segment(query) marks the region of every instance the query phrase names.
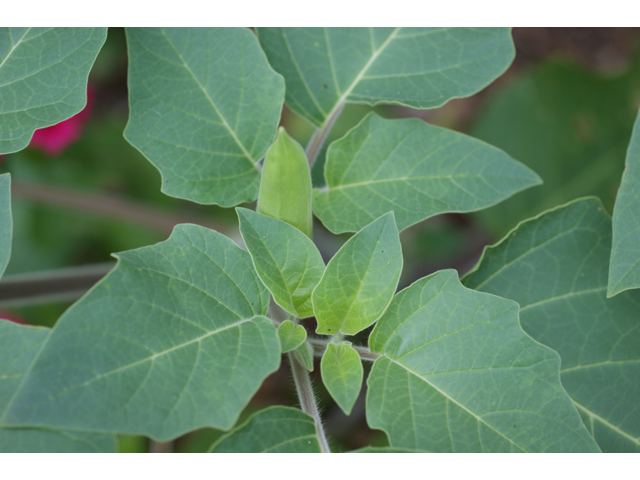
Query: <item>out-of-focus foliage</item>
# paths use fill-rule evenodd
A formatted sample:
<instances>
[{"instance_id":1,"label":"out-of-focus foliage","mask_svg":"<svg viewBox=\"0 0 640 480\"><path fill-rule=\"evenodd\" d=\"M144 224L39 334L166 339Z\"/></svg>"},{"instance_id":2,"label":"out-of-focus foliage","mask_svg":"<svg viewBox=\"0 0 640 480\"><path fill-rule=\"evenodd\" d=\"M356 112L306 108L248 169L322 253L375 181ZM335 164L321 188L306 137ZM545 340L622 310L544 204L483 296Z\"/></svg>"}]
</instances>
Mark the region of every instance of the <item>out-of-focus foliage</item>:
<instances>
[{"instance_id":1,"label":"out-of-focus foliage","mask_svg":"<svg viewBox=\"0 0 640 480\"><path fill-rule=\"evenodd\" d=\"M622 75L611 77L602 75L578 66L553 62L533 67L532 70L502 89L494 90L493 95L471 129L471 135L503 150L535 171L545 184L527 190L496 206L478 213L477 217L497 236L501 236L521 221L550 208L582 196L595 195L601 198L607 211L611 212L619 184L640 93L640 62L633 65Z\"/></svg>"}]
</instances>

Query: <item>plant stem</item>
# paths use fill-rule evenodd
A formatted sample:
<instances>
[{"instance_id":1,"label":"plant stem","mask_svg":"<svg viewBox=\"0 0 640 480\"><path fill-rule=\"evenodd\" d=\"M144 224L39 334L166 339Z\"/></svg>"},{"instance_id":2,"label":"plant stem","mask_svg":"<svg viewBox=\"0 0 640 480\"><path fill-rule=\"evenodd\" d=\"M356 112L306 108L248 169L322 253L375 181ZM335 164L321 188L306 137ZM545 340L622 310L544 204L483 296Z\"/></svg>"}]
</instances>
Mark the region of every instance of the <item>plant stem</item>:
<instances>
[{"instance_id":1,"label":"plant stem","mask_svg":"<svg viewBox=\"0 0 640 480\"><path fill-rule=\"evenodd\" d=\"M43 303L50 303L76 300L86 293L91 287L101 279L115 266L115 262L110 263L97 264L47 271L7 276L0 281L0 306L29 305Z\"/></svg>"},{"instance_id":2,"label":"plant stem","mask_svg":"<svg viewBox=\"0 0 640 480\"><path fill-rule=\"evenodd\" d=\"M164 442L158 442L150 439L150 453L173 453L174 447L174 441Z\"/></svg>"},{"instance_id":3,"label":"plant stem","mask_svg":"<svg viewBox=\"0 0 640 480\"><path fill-rule=\"evenodd\" d=\"M289 353L288 355L298 396L299 397L302 411L308 414L314 419L316 427L319 444L323 453L331 453L324 431L319 411L317 405L309 373L303 365L296 359L295 355Z\"/></svg>"},{"instance_id":4,"label":"plant stem","mask_svg":"<svg viewBox=\"0 0 640 480\"><path fill-rule=\"evenodd\" d=\"M307 338L307 341L314 347L314 356L322 356L328 344L331 343L330 340L326 340L317 338ZM381 356L376 353L371 352L367 347L361 346L352 345L352 348L357 351L360 356L361 360L374 361Z\"/></svg>"},{"instance_id":5,"label":"plant stem","mask_svg":"<svg viewBox=\"0 0 640 480\"><path fill-rule=\"evenodd\" d=\"M142 225L164 233L170 233L175 225L181 223L193 223L214 229L221 233L228 234L223 227L201 217L186 218L166 213L157 209L153 208L110 195L93 195L49 186L49 185L25 183L13 180L12 185L12 194L18 198L22 198L50 206L52 205L87 212L93 215L99 215L129 222L138 225Z\"/></svg>"},{"instance_id":6,"label":"plant stem","mask_svg":"<svg viewBox=\"0 0 640 480\"><path fill-rule=\"evenodd\" d=\"M334 107L334 108L330 113L321 127L314 133L309 142L306 149L306 153L310 168L315 161L321 149L337 118L338 118L344 107L344 103L340 103Z\"/></svg>"}]
</instances>

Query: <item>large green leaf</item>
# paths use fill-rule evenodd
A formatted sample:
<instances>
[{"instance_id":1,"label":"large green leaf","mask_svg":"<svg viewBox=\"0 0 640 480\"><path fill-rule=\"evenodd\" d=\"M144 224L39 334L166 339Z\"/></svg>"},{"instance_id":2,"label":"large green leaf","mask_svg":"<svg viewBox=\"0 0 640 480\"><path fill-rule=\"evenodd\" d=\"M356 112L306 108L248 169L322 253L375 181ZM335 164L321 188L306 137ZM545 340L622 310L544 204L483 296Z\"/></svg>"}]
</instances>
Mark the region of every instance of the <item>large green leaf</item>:
<instances>
[{"instance_id":1,"label":"large green leaf","mask_svg":"<svg viewBox=\"0 0 640 480\"><path fill-rule=\"evenodd\" d=\"M595 195L602 199L607 211L612 211L624 164L624 159L636 113L637 89L640 82L640 56L623 75L599 74L591 69L559 62L540 64L494 93L475 119L470 135L501 149L536 172L545 181L543 185L518 193L510 199L477 214L499 239L521 221L549 209L587 195Z\"/></svg>"},{"instance_id":2,"label":"large green leaf","mask_svg":"<svg viewBox=\"0 0 640 480\"><path fill-rule=\"evenodd\" d=\"M615 205L613 217L613 242L611 254L608 289L608 296L613 296L627 289L640 288L640 111L636 120L627 155L625 168Z\"/></svg>"},{"instance_id":3,"label":"large green leaf","mask_svg":"<svg viewBox=\"0 0 640 480\"><path fill-rule=\"evenodd\" d=\"M402 252L393 212L389 212L376 220L353 236L346 242L329 262L320 282L314 290L312 295L313 307L318 324L317 333L334 335L340 332L349 335L354 335L374 323L382 314L389 304L396 290L402 268Z\"/></svg>"},{"instance_id":4,"label":"large green leaf","mask_svg":"<svg viewBox=\"0 0 640 480\"><path fill-rule=\"evenodd\" d=\"M314 315L311 300L312 291L320 281L325 268L324 262L318 249L304 233L285 222L241 208L236 208L240 224L240 230L259 277L272 294L277 304L293 315L299 318L306 318Z\"/></svg>"},{"instance_id":5,"label":"large green leaf","mask_svg":"<svg viewBox=\"0 0 640 480\"><path fill-rule=\"evenodd\" d=\"M272 70L251 31L238 28L128 28L127 35L129 58L129 96L131 115L125 133L127 140L144 154L158 169L163 177L161 190L169 195L202 203L229 206L257 199L260 179L258 163L275 137L284 96L283 78Z\"/></svg>"},{"instance_id":6,"label":"large green leaf","mask_svg":"<svg viewBox=\"0 0 640 480\"><path fill-rule=\"evenodd\" d=\"M320 447L314 421L310 416L295 408L276 406L265 409L254 414L243 424L219 439L209 450L213 453L320 453Z\"/></svg>"},{"instance_id":7,"label":"large green leaf","mask_svg":"<svg viewBox=\"0 0 640 480\"><path fill-rule=\"evenodd\" d=\"M522 223L497 245L487 248L477 269L463 280L467 286L515 300L521 305L521 323L526 332L542 343L556 350L562 357L561 380L583 418L585 423L603 451L640 451L640 291L624 292L611 299L606 298L609 253L611 246L611 222L598 199L583 199L553 210Z\"/></svg>"},{"instance_id":8,"label":"large green leaf","mask_svg":"<svg viewBox=\"0 0 640 480\"><path fill-rule=\"evenodd\" d=\"M44 328L19 325L0 319L0 452L112 452L116 450L116 439L111 435L31 428L5 428L4 420L7 410L48 335L49 330Z\"/></svg>"},{"instance_id":9,"label":"large green leaf","mask_svg":"<svg viewBox=\"0 0 640 480\"><path fill-rule=\"evenodd\" d=\"M362 388L363 368L359 355L349 342L343 342L337 345L333 343L329 343L322 357L321 364L321 373L323 382L330 394L346 415L349 415Z\"/></svg>"},{"instance_id":10,"label":"large green leaf","mask_svg":"<svg viewBox=\"0 0 640 480\"><path fill-rule=\"evenodd\" d=\"M430 125L418 119L386 120L371 114L344 137L330 146L325 171L327 187L314 191L314 212L331 232L338 233L358 230L385 212L394 210L399 231L431 216L447 212L469 212L490 206L525 188L541 183L539 177L526 167L512 159L502 151L459 133Z\"/></svg>"},{"instance_id":11,"label":"large green leaf","mask_svg":"<svg viewBox=\"0 0 640 480\"><path fill-rule=\"evenodd\" d=\"M509 29L499 28L259 28L258 32L259 40L272 66L286 78L286 103L292 110L317 125L321 125L346 102L367 103L373 105L384 102L401 104L417 108L431 108L439 106L453 98L468 96L483 88L505 71L515 57Z\"/></svg>"},{"instance_id":12,"label":"large green leaf","mask_svg":"<svg viewBox=\"0 0 640 480\"><path fill-rule=\"evenodd\" d=\"M12 231L13 227L11 210L10 187L10 174L4 174L0 176L0 277L2 277L10 258L11 250Z\"/></svg>"},{"instance_id":13,"label":"large green leaf","mask_svg":"<svg viewBox=\"0 0 640 480\"><path fill-rule=\"evenodd\" d=\"M78 113L86 106L87 84L89 72L106 38L107 28L1 28L0 33L0 154L15 152L24 148L28 145L35 130L56 124Z\"/></svg>"},{"instance_id":14,"label":"large green leaf","mask_svg":"<svg viewBox=\"0 0 640 480\"><path fill-rule=\"evenodd\" d=\"M367 418L370 426L387 432L391 446L443 452L506 452L599 451L561 385L559 376L560 360L556 353L534 341L521 330L518 320L518 305L512 301L467 289L461 285L454 270L445 270L421 279L397 295L370 335L370 350L384 355L376 360L368 379Z\"/></svg>"},{"instance_id":15,"label":"large green leaf","mask_svg":"<svg viewBox=\"0 0 640 480\"><path fill-rule=\"evenodd\" d=\"M46 329L20 325L0 319L0 452L112 452L117 448L114 436L89 433L83 433L60 430L51 430L32 428L5 428L4 418L8 407L25 377L48 334ZM10 257L12 230L12 220L10 198L10 174L0 175L0 278L3 273Z\"/></svg>"},{"instance_id":16,"label":"large green leaf","mask_svg":"<svg viewBox=\"0 0 640 480\"><path fill-rule=\"evenodd\" d=\"M159 440L174 438L187 431L206 426L229 429L264 379L279 367L280 347L275 327L266 317L269 295L255 273L249 254L221 234L196 225L178 225L167 242L118 254L119 263L112 272L63 315L47 340L18 393L7 410L5 420L8 425L57 427L92 431L147 435Z\"/></svg>"}]
</instances>

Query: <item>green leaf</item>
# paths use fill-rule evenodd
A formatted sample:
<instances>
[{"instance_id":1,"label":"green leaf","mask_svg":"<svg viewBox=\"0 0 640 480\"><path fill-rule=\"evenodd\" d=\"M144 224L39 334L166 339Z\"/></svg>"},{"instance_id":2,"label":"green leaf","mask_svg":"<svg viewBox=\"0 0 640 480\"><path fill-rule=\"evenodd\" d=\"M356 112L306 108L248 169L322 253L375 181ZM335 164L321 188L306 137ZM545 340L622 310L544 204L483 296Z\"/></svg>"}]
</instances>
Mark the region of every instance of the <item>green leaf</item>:
<instances>
[{"instance_id":1,"label":"green leaf","mask_svg":"<svg viewBox=\"0 0 640 480\"><path fill-rule=\"evenodd\" d=\"M387 120L371 114L344 137L330 146L325 171L327 187L314 191L314 212L330 231L337 233L358 230L385 212L394 210L399 231L427 218L441 213L474 211L490 206L523 189L540 183L539 176L498 149L459 133L430 125L419 119Z\"/></svg>"},{"instance_id":2,"label":"green leaf","mask_svg":"<svg viewBox=\"0 0 640 480\"><path fill-rule=\"evenodd\" d=\"M346 102L366 103L373 105L384 102L400 104L418 108L431 108L440 106L452 98L465 97L479 91L504 72L515 56L509 29L503 28L301 28L259 28L258 32L259 40L272 66L285 77L286 85L286 103L293 111L319 126Z\"/></svg>"},{"instance_id":3,"label":"green leaf","mask_svg":"<svg viewBox=\"0 0 640 480\"><path fill-rule=\"evenodd\" d=\"M329 342L321 360L321 373L323 382L330 394L346 415L350 414L362 387L363 371L363 367L358 353L353 348L350 342L343 342L338 345Z\"/></svg>"},{"instance_id":4,"label":"green leaf","mask_svg":"<svg viewBox=\"0 0 640 480\"><path fill-rule=\"evenodd\" d=\"M1 28L0 36L0 154L16 152L28 146L35 130L53 125L73 116L84 108L87 103L87 81L91 68L107 37L107 28Z\"/></svg>"},{"instance_id":5,"label":"green leaf","mask_svg":"<svg viewBox=\"0 0 640 480\"><path fill-rule=\"evenodd\" d=\"M0 279L2 276L10 259L11 249L12 233L13 227L11 209L10 185L11 179L10 174L4 174L0 176Z\"/></svg>"},{"instance_id":6,"label":"green leaf","mask_svg":"<svg viewBox=\"0 0 640 480\"><path fill-rule=\"evenodd\" d=\"M0 452L11 452L15 453L28 452L32 453L57 452L116 452L116 438L111 435L31 428L7 428L3 420L7 412L7 408L12 402L48 335L49 330L44 328L20 325L0 319Z\"/></svg>"},{"instance_id":7,"label":"green leaf","mask_svg":"<svg viewBox=\"0 0 640 480\"><path fill-rule=\"evenodd\" d=\"M127 140L144 154L162 175L162 191L171 196L206 204L216 203L226 207L257 199L260 179L258 163L275 137L284 97L284 83L282 78L272 70L251 31L239 28L128 28L127 33L129 60L129 99L131 114L125 133Z\"/></svg>"},{"instance_id":8,"label":"green leaf","mask_svg":"<svg viewBox=\"0 0 640 480\"><path fill-rule=\"evenodd\" d=\"M611 254L608 289L607 296L611 297L625 290L640 288L640 111L635 124L626 159L626 163L615 205L613 217L613 243Z\"/></svg>"},{"instance_id":9,"label":"green leaf","mask_svg":"<svg viewBox=\"0 0 640 480\"><path fill-rule=\"evenodd\" d=\"M581 414L587 427L603 451L640 451L640 291L624 292L611 299L606 298L609 256L611 245L611 222L598 199L593 198L575 201L522 223L497 245L487 248L477 268L463 280L467 286L515 300L521 305L521 324L525 331L535 339L559 352L562 360L561 377L563 385Z\"/></svg>"},{"instance_id":10,"label":"green leaf","mask_svg":"<svg viewBox=\"0 0 640 480\"><path fill-rule=\"evenodd\" d=\"M277 330L281 346L281 352L284 353L294 350L301 346L306 340L307 336L305 328L301 325L295 325L291 320L286 320L280 324Z\"/></svg>"},{"instance_id":11,"label":"green leaf","mask_svg":"<svg viewBox=\"0 0 640 480\"><path fill-rule=\"evenodd\" d=\"M420 280L398 294L376 326L369 339L371 350L384 355L376 360L368 379L367 417L370 427L386 431L392 446L441 452L550 452L559 451L594 452L599 450L559 382L560 359L556 353L534 341L521 330L518 320L518 306L515 302L464 288L453 270L445 270Z\"/></svg>"},{"instance_id":12,"label":"green leaf","mask_svg":"<svg viewBox=\"0 0 640 480\"><path fill-rule=\"evenodd\" d=\"M265 316L270 296L255 274L249 254L221 234L196 225L178 225L169 239L156 245L117 254L118 263L114 270L63 315L56 325L6 414L8 425L58 427L89 431L147 435L158 440L168 440L199 427L231 428L242 410L267 376L278 369L280 362L280 347L275 327Z\"/></svg>"},{"instance_id":13,"label":"green leaf","mask_svg":"<svg viewBox=\"0 0 640 480\"><path fill-rule=\"evenodd\" d=\"M268 151L264 162L257 208L257 212L284 221L298 229L312 239L313 228L312 209L312 190L311 175L304 149L293 139L289 136L284 128L280 127L275 141Z\"/></svg>"},{"instance_id":14,"label":"green leaf","mask_svg":"<svg viewBox=\"0 0 640 480\"><path fill-rule=\"evenodd\" d=\"M71 117L81 111L86 106L87 84L89 72L106 38L107 28L1 28L0 33L0 154L15 152L27 147L35 130L56 124Z\"/></svg>"},{"instance_id":15,"label":"green leaf","mask_svg":"<svg viewBox=\"0 0 640 480\"><path fill-rule=\"evenodd\" d=\"M305 341L305 342L296 349L295 349L293 353L297 360L311 373L314 369L314 352L313 348L309 343Z\"/></svg>"},{"instance_id":16,"label":"green leaf","mask_svg":"<svg viewBox=\"0 0 640 480\"><path fill-rule=\"evenodd\" d=\"M374 323L383 313L389 304L396 290L402 268L402 252L393 212L389 212L371 223L349 239L329 262L320 282L313 292L312 296L313 306L318 324L316 333L333 335L341 332L347 335L353 335Z\"/></svg>"},{"instance_id":17,"label":"green leaf","mask_svg":"<svg viewBox=\"0 0 640 480\"><path fill-rule=\"evenodd\" d=\"M313 418L297 409L288 407L275 406L260 411L254 414L244 423L219 439L210 449L210 453L320 453L320 447Z\"/></svg>"},{"instance_id":18,"label":"green leaf","mask_svg":"<svg viewBox=\"0 0 640 480\"><path fill-rule=\"evenodd\" d=\"M312 241L301 231L285 222L241 208L236 208L240 224L240 230L259 277L272 294L276 303L291 314L299 318L306 318L314 315L311 300L311 293L320 280L325 268L324 262L319 251Z\"/></svg>"},{"instance_id":19,"label":"green leaf","mask_svg":"<svg viewBox=\"0 0 640 480\"><path fill-rule=\"evenodd\" d=\"M522 76L496 90L478 114L470 131L472 136L497 147L535 171L544 181L543 185L518 193L508 200L476 214L497 238L501 238L522 220L580 197L595 195L602 199L608 212L612 211L624 164L624 159L636 114L637 89L640 82L640 62L638 58L624 74L598 73L589 68L568 64L564 61L544 62L527 70Z\"/></svg>"}]
</instances>

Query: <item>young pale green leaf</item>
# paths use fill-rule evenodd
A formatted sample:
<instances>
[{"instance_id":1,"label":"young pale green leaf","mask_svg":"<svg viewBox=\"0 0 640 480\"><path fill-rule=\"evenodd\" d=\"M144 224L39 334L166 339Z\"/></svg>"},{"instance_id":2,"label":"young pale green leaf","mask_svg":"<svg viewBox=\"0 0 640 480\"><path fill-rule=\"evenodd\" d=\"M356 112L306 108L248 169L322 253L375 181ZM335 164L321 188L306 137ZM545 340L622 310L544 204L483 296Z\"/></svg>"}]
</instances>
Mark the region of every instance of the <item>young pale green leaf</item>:
<instances>
[{"instance_id":1,"label":"young pale green leaf","mask_svg":"<svg viewBox=\"0 0 640 480\"><path fill-rule=\"evenodd\" d=\"M10 174L4 174L0 176L0 279L2 276L10 259L13 223L12 222L10 188Z\"/></svg>"},{"instance_id":2,"label":"young pale green leaf","mask_svg":"<svg viewBox=\"0 0 640 480\"><path fill-rule=\"evenodd\" d=\"M608 263L611 245L611 221L597 198L580 200L552 210L521 224L497 245L487 248L478 267L463 280L466 286L515 300L521 305L521 323L524 330L536 340L556 350L562 358L561 378L563 385L581 414L587 427L604 452L640 452L640 295L640 291L625 292L607 300Z\"/></svg>"},{"instance_id":3,"label":"young pale green leaf","mask_svg":"<svg viewBox=\"0 0 640 480\"><path fill-rule=\"evenodd\" d=\"M301 325L295 325L291 320L286 320L280 324L277 331L280 341L282 353L286 353L296 349L304 343L307 337L305 328Z\"/></svg>"},{"instance_id":4,"label":"young pale green leaf","mask_svg":"<svg viewBox=\"0 0 640 480\"><path fill-rule=\"evenodd\" d=\"M284 128L280 127L275 141L268 151L264 162L257 208L257 212L283 221L293 226L311 238L313 225L312 216L312 187L310 170L304 150L296 141L289 136Z\"/></svg>"},{"instance_id":5,"label":"young pale green leaf","mask_svg":"<svg viewBox=\"0 0 640 480\"><path fill-rule=\"evenodd\" d=\"M638 113L626 158L626 164L618 194L616 200L613 217L613 243L611 253L608 288L607 295L610 297L629 289L640 288L640 112Z\"/></svg>"},{"instance_id":6,"label":"young pale green leaf","mask_svg":"<svg viewBox=\"0 0 640 480\"><path fill-rule=\"evenodd\" d=\"M296 349L295 349L293 353L297 360L311 373L314 369L314 354L313 347L309 343L305 341L305 342Z\"/></svg>"},{"instance_id":7,"label":"young pale green leaf","mask_svg":"<svg viewBox=\"0 0 640 480\"><path fill-rule=\"evenodd\" d=\"M69 428L88 431L146 435L159 440L167 440L205 425L225 430L232 427L241 411L267 376L278 369L280 362L280 347L275 327L264 315L268 310L269 294L255 273L249 254L221 234L196 225L178 225L168 240L155 245L117 254L119 261L115 269L61 317L42 349L19 391L8 406L4 419L7 425Z\"/></svg>"},{"instance_id":8,"label":"young pale green leaf","mask_svg":"<svg viewBox=\"0 0 640 480\"><path fill-rule=\"evenodd\" d=\"M430 125L419 119L387 120L371 114L343 138L330 146L324 171L328 187L314 191L314 212L330 231L337 233L358 230L385 212L393 209L399 231L424 219L441 213L475 211L497 203L521 190L540 183L540 178L533 172L501 151L484 143L459 133Z\"/></svg>"},{"instance_id":9,"label":"young pale green leaf","mask_svg":"<svg viewBox=\"0 0 640 480\"><path fill-rule=\"evenodd\" d=\"M251 416L247 421L219 439L210 449L210 453L320 453L320 446L313 418L298 409L287 407L275 406L260 411Z\"/></svg>"},{"instance_id":10,"label":"young pale green leaf","mask_svg":"<svg viewBox=\"0 0 640 480\"><path fill-rule=\"evenodd\" d=\"M349 415L362 388L363 370L362 363L358 354L353 348L349 342L343 342L338 345L330 343L324 353L321 360L321 373L323 382L329 393L346 415Z\"/></svg>"},{"instance_id":11,"label":"young pale green leaf","mask_svg":"<svg viewBox=\"0 0 640 480\"><path fill-rule=\"evenodd\" d=\"M276 303L291 314L299 318L306 318L314 315L311 300L311 294L321 278L325 268L321 255L314 243L301 231L285 222L241 208L237 208L240 230L259 277L272 294Z\"/></svg>"},{"instance_id":12,"label":"young pale green leaf","mask_svg":"<svg viewBox=\"0 0 640 480\"><path fill-rule=\"evenodd\" d=\"M258 164L275 136L284 97L283 78L272 70L251 31L239 28L128 28L127 33L129 60L129 100L131 113L124 137L143 153L162 175L162 191L169 195L200 203L230 206L257 199L260 179Z\"/></svg>"},{"instance_id":13,"label":"young pale green leaf","mask_svg":"<svg viewBox=\"0 0 640 480\"><path fill-rule=\"evenodd\" d=\"M286 103L294 111L316 125L321 125L346 102L366 103L373 105L384 102L401 104L417 108L431 108L439 106L453 98L469 96L483 88L505 71L514 58L514 48L509 29L500 28L258 28L259 40L271 64L286 80Z\"/></svg>"},{"instance_id":14,"label":"young pale green leaf","mask_svg":"<svg viewBox=\"0 0 640 480\"><path fill-rule=\"evenodd\" d=\"M113 452L117 449L115 436L100 434L76 432L65 430L56 430L32 428L6 428L3 419L7 412L7 408L12 402L48 335L50 330L44 328L20 325L0 319L0 452L27 453L40 453L49 452L53 453L72 452Z\"/></svg>"},{"instance_id":15,"label":"young pale green leaf","mask_svg":"<svg viewBox=\"0 0 640 480\"><path fill-rule=\"evenodd\" d=\"M397 287L403 263L401 247L393 212L389 212L371 223L349 239L329 262L320 282L313 292L312 296L313 306L318 324L316 332L320 334L336 334L340 332L349 335L354 335L374 323L383 313L389 304Z\"/></svg>"},{"instance_id":16,"label":"young pale green leaf","mask_svg":"<svg viewBox=\"0 0 640 480\"><path fill-rule=\"evenodd\" d=\"M0 154L11 153L25 148L29 143L35 130L56 124L73 116L85 107L87 99L87 84L89 72L106 38L107 28L1 28L0 33Z\"/></svg>"},{"instance_id":17,"label":"young pale green leaf","mask_svg":"<svg viewBox=\"0 0 640 480\"><path fill-rule=\"evenodd\" d=\"M597 452L598 448L582 422L570 399L562 388L559 377L560 359L552 350L537 343L521 330L518 320L518 305L513 301L467 289L461 285L454 270L445 270L419 280L396 296L370 336L370 349L384 355L376 360L368 379L367 417L370 427L386 431L392 446L442 452L552 452L556 451Z\"/></svg>"}]
</instances>

